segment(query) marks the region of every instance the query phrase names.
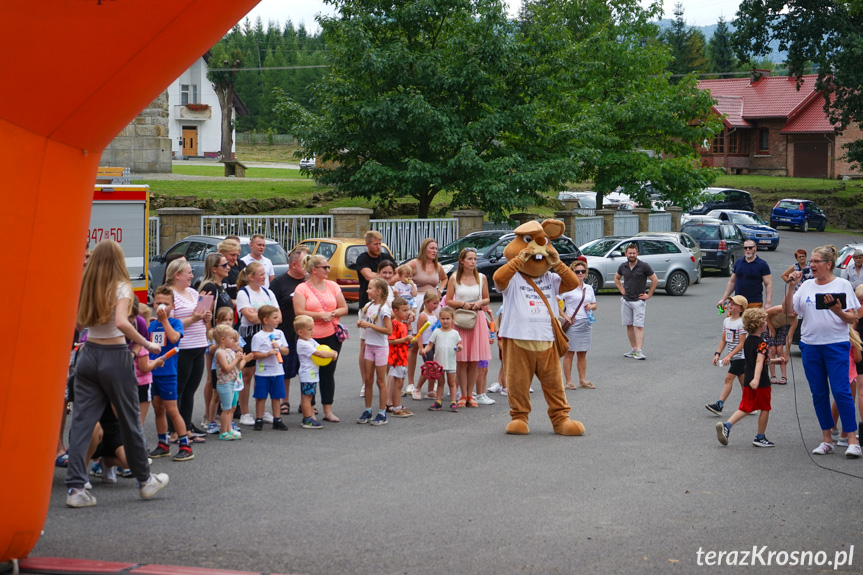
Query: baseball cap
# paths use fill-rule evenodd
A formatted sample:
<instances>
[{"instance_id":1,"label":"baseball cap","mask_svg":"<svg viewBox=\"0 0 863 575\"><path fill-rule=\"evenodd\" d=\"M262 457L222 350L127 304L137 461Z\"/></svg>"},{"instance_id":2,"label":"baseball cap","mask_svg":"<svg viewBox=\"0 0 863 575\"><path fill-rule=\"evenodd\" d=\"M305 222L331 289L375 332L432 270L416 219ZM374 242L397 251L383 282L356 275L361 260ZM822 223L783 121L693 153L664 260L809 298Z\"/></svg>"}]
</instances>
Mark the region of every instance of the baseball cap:
<instances>
[{"instance_id":1,"label":"baseball cap","mask_svg":"<svg viewBox=\"0 0 863 575\"><path fill-rule=\"evenodd\" d=\"M736 304L741 306L744 310L748 308L748 300L743 296L739 295L735 295L730 298L728 298Z\"/></svg>"}]
</instances>

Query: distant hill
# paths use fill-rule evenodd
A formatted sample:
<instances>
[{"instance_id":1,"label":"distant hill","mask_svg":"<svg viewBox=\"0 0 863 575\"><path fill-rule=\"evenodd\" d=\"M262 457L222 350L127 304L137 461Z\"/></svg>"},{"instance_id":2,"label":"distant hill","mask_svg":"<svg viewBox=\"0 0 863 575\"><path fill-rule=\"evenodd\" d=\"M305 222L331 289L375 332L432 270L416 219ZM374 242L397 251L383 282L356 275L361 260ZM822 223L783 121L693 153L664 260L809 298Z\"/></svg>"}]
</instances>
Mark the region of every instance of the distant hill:
<instances>
[{"instance_id":1,"label":"distant hill","mask_svg":"<svg viewBox=\"0 0 863 575\"><path fill-rule=\"evenodd\" d=\"M781 63L785 61L787 54L778 50L778 40L771 43L772 52L768 56L773 63ZM703 33L708 42L713 35L717 25L715 24L708 26L690 26L691 28L695 28ZM657 22L660 28L664 30L672 25L673 21L672 19L662 19ZM730 31L734 31L735 29L733 23L729 22L727 24Z\"/></svg>"}]
</instances>

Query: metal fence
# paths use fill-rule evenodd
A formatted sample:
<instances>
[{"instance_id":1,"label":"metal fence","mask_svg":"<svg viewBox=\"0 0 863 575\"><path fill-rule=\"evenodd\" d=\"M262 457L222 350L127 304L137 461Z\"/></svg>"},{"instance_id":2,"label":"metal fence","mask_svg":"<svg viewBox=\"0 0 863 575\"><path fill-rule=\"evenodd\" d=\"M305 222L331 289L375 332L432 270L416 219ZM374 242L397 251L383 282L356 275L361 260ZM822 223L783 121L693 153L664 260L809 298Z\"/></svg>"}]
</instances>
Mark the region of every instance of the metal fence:
<instances>
[{"instance_id":1,"label":"metal fence","mask_svg":"<svg viewBox=\"0 0 863 575\"><path fill-rule=\"evenodd\" d=\"M397 262L416 257L423 239L430 237L435 239L441 248L459 238L459 227L457 218L439 218L437 219L404 219L370 220L371 229L380 232L383 237L383 241L390 249Z\"/></svg>"},{"instance_id":2,"label":"metal fence","mask_svg":"<svg viewBox=\"0 0 863 575\"><path fill-rule=\"evenodd\" d=\"M148 223L148 252L146 256L147 261L151 260L156 255L160 254L160 220L158 216L150 216Z\"/></svg>"},{"instance_id":3,"label":"metal fence","mask_svg":"<svg viewBox=\"0 0 863 575\"><path fill-rule=\"evenodd\" d=\"M614 215L614 235L637 235L639 231L639 219L637 215L626 215L618 213Z\"/></svg>"},{"instance_id":4,"label":"metal fence","mask_svg":"<svg viewBox=\"0 0 863 575\"><path fill-rule=\"evenodd\" d=\"M649 214L649 229L646 231L655 232L668 232L672 231L672 224L671 213L665 212L657 212Z\"/></svg>"},{"instance_id":5,"label":"metal fence","mask_svg":"<svg viewBox=\"0 0 863 575\"><path fill-rule=\"evenodd\" d=\"M518 227L509 221L499 222L484 221L483 222L483 231L511 231Z\"/></svg>"},{"instance_id":6,"label":"metal fence","mask_svg":"<svg viewBox=\"0 0 863 575\"><path fill-rule=\"evenodd\" d=\"M592 208L576 208L572 210L572 211L579 215L586 216L595 216L596 214L595 215L596 210Z\"/></svg>"},{"instance_id":7,"label":"metal fence","mask_svg":"<svg viewBox=\"0 0 863 575\"><path fill-rule=\"evenodd\" d=\"M285 134L269 134L266 132L259 133L245 132L237 132L235 140L239 143L261 144L278 145L290 145L299 143L293 135Z\"/></svg>"},{"instance_id":8,"label":"metal fence","mask_svg":"<svg viewBox=\"0 0 863 575\"><path fill-rule=\"evenodd\" d=\"M331 237L333 230L333 216L257 216L203 216L201 223L201 234L221 236L228 235L249 236L255 234L260 234L279 243L286 251L290 251L297 243L311 237Z\"/></svg>"},{"instance_id":9,"label":"metal fence","mask_svg":"<svg viewBox=\"0 0 863 575\"><path fill-rule=\"evenodd\" d=\"M604 233L604 218L600 216L595 216L591 217L584 217L576 218L575 223L575 236L574 241L579 247L595 239L603 237Z\"/></svg>"}]
</instances>

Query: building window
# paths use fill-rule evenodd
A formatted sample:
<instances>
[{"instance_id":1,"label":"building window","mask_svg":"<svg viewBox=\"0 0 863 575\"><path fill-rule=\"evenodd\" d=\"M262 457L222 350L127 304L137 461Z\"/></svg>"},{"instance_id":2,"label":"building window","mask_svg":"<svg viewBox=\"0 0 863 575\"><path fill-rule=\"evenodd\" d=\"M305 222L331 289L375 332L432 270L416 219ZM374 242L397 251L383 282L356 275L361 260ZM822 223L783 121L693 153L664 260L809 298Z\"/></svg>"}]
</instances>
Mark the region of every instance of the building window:
<instances>
[{"instance_id":1,"label":"building window","mask_svg":"<svg viewBox=\"0 0 863 575\"><path fill-rule=\"evenodd\" d=\"M737 130L728 135L728 153L732 155L749 155L749 144L750 132L747 130Z\"/></svg>"},{"instance_id":2,"label":"building window","mask_svg":"<svg viewBox=\"0 0 863 575\"><path fill-rule=\"evenodd\" d=\"M195 104L200 103L198 96L198 85L183 84L180 91L181 105L191 104Z\"/></svg>"},{"instance_id":3,"label":"building window","mask_svg":"<svg viewBox=\"0 0 863 575\"><path fill-rule=\"evenodd\" d=\"M723 128L717 137L713 141L712 150L711 150L713 154L724 154L725 148L725 136L726 134L724 128Z\"/></svg>"},{"instance_id":4,"label":"building window","mask_svg":"<svg viewBox=\"0 0 863 575\"><path fill-rule=\"evenodd\" d=\"M769 149L769 128L760 128L758 134L759 141L758 146L759 152L768 151Z\"/></svg>"}]
</instances>

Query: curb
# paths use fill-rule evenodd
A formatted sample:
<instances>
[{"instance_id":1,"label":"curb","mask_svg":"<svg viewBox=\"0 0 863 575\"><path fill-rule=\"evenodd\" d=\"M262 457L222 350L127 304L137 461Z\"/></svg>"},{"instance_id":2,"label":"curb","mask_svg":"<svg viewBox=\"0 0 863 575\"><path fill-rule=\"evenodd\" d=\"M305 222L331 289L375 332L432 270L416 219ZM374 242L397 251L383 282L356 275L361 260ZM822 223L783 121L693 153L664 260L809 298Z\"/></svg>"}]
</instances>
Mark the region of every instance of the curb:
<instances>
[{"instance_id":1,"label":"curb","mask_svg":"<svg viewBox=\"0 0 863 575\"><path fill-rule=\"evenodd\" d=\"M19 561L20 573L52 575L126 575L130 574L139 575L289 575L275 573L242 571L150 564L144 564L78 559L63 558L31 557Z\"/></svg>"}]
</instances>

